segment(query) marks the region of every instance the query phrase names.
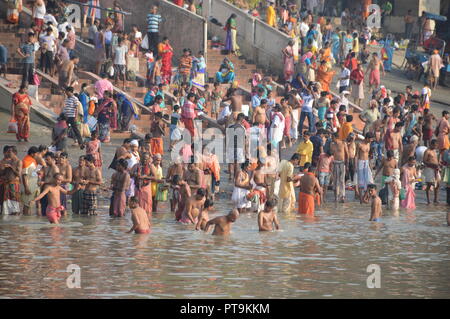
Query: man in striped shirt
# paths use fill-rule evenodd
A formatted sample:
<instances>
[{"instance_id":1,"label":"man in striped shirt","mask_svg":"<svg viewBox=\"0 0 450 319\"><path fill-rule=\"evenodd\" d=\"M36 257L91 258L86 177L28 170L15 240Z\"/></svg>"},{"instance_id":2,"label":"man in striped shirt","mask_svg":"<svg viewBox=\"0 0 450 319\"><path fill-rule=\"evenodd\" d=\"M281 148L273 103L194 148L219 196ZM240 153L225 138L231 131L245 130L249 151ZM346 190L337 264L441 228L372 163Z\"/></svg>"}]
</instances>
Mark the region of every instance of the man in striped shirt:
<instances>
[{"instance_id":1,"label":"man in striped shirt","mask_svg":"<svg viewBox=\"0 0 450 319\"><path fill-rule=\"evenodd\" d=\"M159 41L159 26L160 24L163 20L161 16L162 15L157 14L158 7L157 6L153 6L151 10L150 14L147 15L147 21L148 25L147 27L148 37L149 49L152 50L154 56L155 58L158 54L158 52L157 48Z\"/></svg>"},{"instance_id":2,"label":"man in striped shirt","mask_svg":"<svg viewBox=\"0 0 450 319\"><path fill-rule=\"evenodd\" d=\"M80 148L82 151L84 148L83 140L75 120L76 119L79 100L74 94L74 87L67 87L65 91L67 97L64 103L63 113L66 117L67 124L71 127Z\"/></svg>"}]
</instances>

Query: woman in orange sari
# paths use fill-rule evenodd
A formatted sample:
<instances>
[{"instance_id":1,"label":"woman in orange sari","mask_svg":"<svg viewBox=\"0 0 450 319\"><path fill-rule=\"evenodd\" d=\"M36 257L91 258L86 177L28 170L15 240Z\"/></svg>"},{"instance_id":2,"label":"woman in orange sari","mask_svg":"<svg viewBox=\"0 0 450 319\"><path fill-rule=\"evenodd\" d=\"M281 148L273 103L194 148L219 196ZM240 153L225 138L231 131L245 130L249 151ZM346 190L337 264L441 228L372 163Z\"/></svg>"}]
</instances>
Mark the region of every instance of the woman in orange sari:
<instances>
[{"instance_id":1,"label":"woman in orange sari","mask_svg":"<svg viewBox=\"0 0 450 319\"><path fill-rule=\"evenodd\" d=\"M19 142L23 140L26 142L28 142L30 127L30 109L32 102L28 95L26 86L21 86L18 92L15 93L12 97L12 101L11 112L12 118L14 118L17 123L18 129L16 136Z\"/></svg>"},{"instance_id":2,"label":"woman in orange sari","mask_svg":"<svg viewBox=\"0 0 450 319\"><path fill-rule=\"evenodd\" d=\"M321 83L322 91L329 92L330 90L330 85L332 82L333 77L335 73L335 72L330 70L327 64L327 61L323 60L322 60L320 65L316 72L316 80Z\"/></svg>"}]
</instances>

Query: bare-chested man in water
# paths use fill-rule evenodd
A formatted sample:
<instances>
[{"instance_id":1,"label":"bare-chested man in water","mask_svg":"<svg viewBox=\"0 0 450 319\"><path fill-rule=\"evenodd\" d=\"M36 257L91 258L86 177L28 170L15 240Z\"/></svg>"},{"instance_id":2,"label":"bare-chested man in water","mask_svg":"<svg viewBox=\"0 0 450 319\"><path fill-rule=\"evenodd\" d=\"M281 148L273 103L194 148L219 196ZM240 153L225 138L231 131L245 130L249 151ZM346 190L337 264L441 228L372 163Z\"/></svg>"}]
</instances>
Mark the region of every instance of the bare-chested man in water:
<instances>
[{"instance_id":1,"label":"bare-chested man in water","mask_svg":"<svg viewBox=\"0 0 450 319\"><path fill-rule=\"evenodd\" d=\"M143 208L139 207L139 201L137 197L131 197L129 200L129 206L131 213L131 217L133 224L131 228L127 233L135 232L137 234L146 234L150 233L151 223L146 212Z\"/></svg>"},{"instance_id":2,"label":"bare-chested man in water","mask_svg":"<svg viewBox=\"0 0 450 319\"><path fill-rule=\"evenodd\" d=\"M61 210L64 208L61 205L61 194L67 194L71 195L77 191L79 186L71 191L68 191L61 187L61 184L63 180L62 174L56 173L53 177L53 183L46 186L43 192L37 197L33 201L33 202L37 201L41 199L45 196L47 196L48 202L46 209L46 215L50 223L58 224L61 217Z\"/></svg>"},{"instance_id":3,"label":"bare-chested man in water","mask_svg":"<svg viewBox=\"0 0 450 319\"><path fill-rule=\"evenodd\" d=\"M205 227L207 223L209 220L209 211L212 210L214 204L212 200L208 199L205 200L203 208L201 211L199 217L198 215L198 220L195 229L198 230L205 230Z\"/></svg>"},{"instance_id":4,"label":"bare-chested man in water","mask_svg":"<svg viewBox=\"0 0 450 319\"><path fill-rule=\"evenodd\" d=\"M96 215L97 203L97 188L103 184L102 174L101 169L95 166L95 159L92 154L88 154L85 158L87 168L86 171L85 180L87 184L83 193L83 198L81 214Z\"/></svg>"},{"instance_id":5,"label":"bare-chested man in water","mask_svg":"<svg viewBox=\"0 0 450 319\"><path fill-rule=\"evenodd\" d=\"M190 163L189 162L187 171L184 172L183 180L188 184L189 184L190 188L193 192L196 192L200 187L201 189L201 170L197 167L195 163Z\"/></svg>"},{"instance_id":6,"label":"bare-chested man in water","mask_svg":"<svg viewBox=\"0 0 450 319\"><path fill-rule=\"evenodd\" d=\"M83 194L85 187L87 183L85 179L87 168L85 159L85 155L79 157L78 166L73 170L72 183L75 186L80 185L78 191L72 195L72 211L75 215L81 213L82 208Z\"/></svg>"},{"instance_id":7,"label":"bare-chested man in water","mask_svg":"<svg viewBox=\"0 0 450 319\"><path fill-rule=\"evenodd\" d=\"M274 226L278 231L280 228L280 226L277 215L274 209L277 205L276 200L274 199L270 199L266 202L264 210L258 214L258 221L259 231L272 231Z\"/></svg>"},{"instance_id":8,"label":"bare-chested man in water","mask_svg":"<svg viewBox=\"0 0 450 319\"><path fill-rule=\"evenodd\" d=\"M372 199L371 208L371 213L369 221L372 221L379 222L382 212L382 202L380 198L377 193L377 188L375 184L372 184L368 185L368 191L369 195Z\"/></svg>"},{"instance_id":9,"label":"bare-chested man in water","mask_svg":"<svg viewBox=\"0 0 450 319\"><path fill-rule=\"evenodd\" d=\"M238 213L237 209L233 209L228 215L224 216L220 216L208 221L205 227L204 232L208 232L209 228L213 225L215 226L214 230L212 234L213 235L229 235L231 231L231 224L235 222L239 216L239 211Z\"/></svg>"},{"instance_id":10,"label":"bare-chested man in water","mask_svg":"<svg viewBox=\"0 0 450 319\"><path fill-rule=\"evenodd\" d=\"M358 180L358 192L360 195L360 203L367 200L363 197L367 198L368 194L364 194L369 184L373 184L373 180L372 173L369 163L369 155L371 142L374 137L372 132L366 133L364 141L358 144L356 148L356 161L357 161L356 165Z\"/></svg>"},{"instance_id":11,"label":"bare-chested man in water","mask_svg":"<svg viewBox=\"0 0 450 319\"><path fill-rule=\"evenodd\" d=\"M440 174L440 168L438 159L438 155L436 151L438 146L437 140L433 139L430 143L429 149L424 152L423 158L423 162L425 166L423 172L424 178L426 185L426 192L427 204L430 205L430 190L433 185L434 188L434 203L439 205L438 199L439 189L441 177Z\"/></svg>"},{"instance_id":12,"label":"bare-chested man in water","mask_svg":"<svg viewBox=\"0 0 450 319\"><path fill-rule=\"evenodd\" d=\"M260 105L254 108L252 116L252 122L257 124L260 128L264 128L266 124L266 118L267 120L266 113L265 105L261 104Z\"/></svg>"},{"instance_id":13,"label":"bare-chested man in water","mask_svg":"<svg viewBox=\"0 0 450 319\"><path fill-rule=\"evenodd\" d=\"M386 156L387 154L387 158L383 158L381 165L377 171L374 178L375 180L379 173L382 169L382 173L381 188L384 188L385 182L387 178L392 176L395 168L398 168L398 162L394 157L394 152L392 151L387 151Z\"/></svg>"},{"instance_id":14,"label":"bare-chested man in water","mask_svg":"<svg viewBox=\"0 0 450 319\"><path fill-rule=\"evenodd\" d=\"M198 220L198 216L199 216L203 208L204 203L206 199L205 194L206 196L206 192L204 188L199 188L196 193L195 195L191 196L188 200L180 221L180 222L190 224L196 224Z\"/></svg>"},{"instance_id":15,"label":"bare-chested man in water","mask_svg":"<svg viewBox=\"0 0 450 319\"><path fill-rule=\"evenodd\" d=\"M339 134L334 132L333 136L333 140L330 146L331 152L334 158L333 169L333 180L335 185L334 190L335 197L335 201L339 201L343 203L345 200L345 176L346 168L348 165L348 151L347 144L343 141L339 140Z\"/></svg>"},{"instance_id":16,"label":"bare-chested man in water","mask_svg":"<svg viewBox=\"0 0 450 319\"><path fill-rule=\"evenodd\" d=\"M59 169L59 172L62 174L63 178L62 182L61 187L67 190L67 184L72 182L72 167L69 162L67 152L61 152L58 158L57 159L57 165ZM61 204L64 208L61 212L62 215L65 215L67 207L67 199L65 194L62 194L61 199Z\"/></svg>"},{"instance_id":17,"label":"bare-chested man in water","mask_svg":"<svg viewBox=\"0 0 450 319\"><path fill-rule=\"evenodd\" d=\"M54 178L55 174L59 173L59 169L56 164L56 158L55 154L51 152L47 152L44 156L44 158L46 165L43 169L43 176L42 180L38 183L41 187L41 191L43 191L47 185L53 184L54 182ZM47 198L45 195L40 202L41 204L41 212L42 216L46 216L47 202Z\"/></svg>"}]
</instances>

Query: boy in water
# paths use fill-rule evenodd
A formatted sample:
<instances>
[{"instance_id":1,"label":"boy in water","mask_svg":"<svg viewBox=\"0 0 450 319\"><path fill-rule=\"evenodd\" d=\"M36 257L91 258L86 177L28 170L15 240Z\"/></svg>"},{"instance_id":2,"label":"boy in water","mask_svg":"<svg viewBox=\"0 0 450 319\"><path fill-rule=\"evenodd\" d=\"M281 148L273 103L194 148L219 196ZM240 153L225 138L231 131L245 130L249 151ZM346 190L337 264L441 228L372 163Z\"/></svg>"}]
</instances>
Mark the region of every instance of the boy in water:
<instances>
[{"instance_id":1,"label":"boy in water","mask_svg":"<svg viewBox=\"0 0 450 319\"><path fill-rule=\"evenodd\" d=\"M208 199L207 199L204 204L203 208L201 211L199 216L198 217L198 221L195 228L197 230L205 230L205 227L207 223L209 220L209 211L212 210L214 204L212 200Z\"/></svg>"},{"instance_id":2,"label":"boy in water","mask_svg":"<svg viewBox=\"0 0 450 319\"><path fill-rule=\"evenodd\" d=\"M204 231L208 233L210 226L215 225L214 231L213 231L212 235L229 235L231 230L231 224L234 223L239 216L239 213L237 209L233 209L228 215L224 216L220 216L208 221L205 226Z\"/></svg>"},{"instance_id":3,"label":"boy in water","mask_svg":"<svg viewBox=\"0 0 450 319\"><path fill-rule=\"evenodd\" d=\"M151 223L146 212L143 208L139 207L139 201L137 197L131 197L128 204L131 212L131 217L133 224L131 228L127 233L135 232L137 234L146 234L150 233Z\"/></svg>"},{"instance_id":4,"label":"boy in water","mask_svg":"<svg viewBox=\"0 0 450 319\"><path fill-rule=\"evenodd\" d=\"M278 220L277 215L273 208L277 206L276 200L274 199L270 199L265 203L265 207L263 211L258 214L258 221L259 231L272 231L274 225L277 230L279 230L280 229L280 225Z\"/></svg>"},{"instance_id":5,"label":"boy in water","mask_svg":"<svg viewBox=\"0 0 450 319\"><path fill-rule=\"evenodd\" d=\"M79 189L80 185L78 184L76 188L69 192L63 188L61 186L63 179L63 175L59 173L56 173L53 178L53 183L47 186L41 194L33 200L33 202L37 201L41 199L47 195L48 202L46 210L46 215L50 223L59 224L59 220L61 216L61 211L65 208L61 204L61 193L66 195L67 194L71 195Z\"/></svg>"},{"instance_id":6,"label":"boy in water","mask_svg":"<svg viewBox=\"0 0 450 319\"><path fill-rule=\"evenodd\" d=\"M382 212L382 202L380 198L377 193L377 186L374 184L369 184L368 187L368 191L369 195L372 199L371 208L371 213L369 221L372 221L379 222Z\"/></svg>"}]
</instances>

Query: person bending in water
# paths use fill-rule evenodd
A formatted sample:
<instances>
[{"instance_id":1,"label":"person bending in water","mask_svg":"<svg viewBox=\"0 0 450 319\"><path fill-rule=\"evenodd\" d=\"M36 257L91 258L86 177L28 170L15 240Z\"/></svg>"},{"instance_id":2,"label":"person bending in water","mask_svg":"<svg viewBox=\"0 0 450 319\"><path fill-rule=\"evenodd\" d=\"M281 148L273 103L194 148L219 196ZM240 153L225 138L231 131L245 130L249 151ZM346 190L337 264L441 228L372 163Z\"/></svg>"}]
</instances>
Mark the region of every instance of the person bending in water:
<instances>
[{"instance_id":1,"label":"person bending in water","mask_svg":"<svg viewBox=\"0 0 450 319\"><path fill-rule=\"evenodd\" d=\"M377 193L377 186L374 184L369 184L368 187L369 196L372 198L371 207L371 213L369 221L372 221L379 222L382 212L382 202L380 198Z\"/></svg>"},{"instance_id":2,"label":"person bending in water","mask_svg":"<svg viewBox=\"0 0 450 319\"><path fill-rule=\"evenodd\" d=\"M205 227L207 223L209 220L209 211L212 210L214 204L212 200L208 199L207 199L204 204L203 208L201 211L199 217L198 215L198 219L195 230L205 230Z\"/></svg>"},{"instance_id":3,"label":"person bending in water","mask_svg":"<svg viewBox=\"0 0 450 319\"><path fill-rule=\"evenodd\" d=\"M46 210L46 215L50 223L58 224L61 217L61 212L64 208L61 204L61 193L67 195L67 194L71 195L77 191L81 187L78 183L77 187L70 191L65 190L61 185L63 180L63 175L59 173L56 173L53 178L53 183L47 186L41 194L32 201L35 202L41 199L47 195L48 202Z\"/></svg>"},{"instance_id":4,"label":"person bending in water","mask_svg":"<svg viewBox=\"0 0 450 319\"><path fill-rule=\"evenodd\" d=\"M229 235L231 230L231 224L234 223L239 216L239 213L237 209L233 209L228 215L224 216L220 216L208 221L204 229L205 232L208 232L210 226L215 225L214 231L213 231L212 235Z\"/></svg>"},{"instance_id":5,"label":"person bending in water","mask_svg":"<svg viewBox=\"0 0 450 319\"><path fill-rule=\"evenodd\" d=\"M280 225L278 220L277 215L274 209L277 205L277 203L275 199L270 199L266 202L264 210L258 214L258 221L259 231L272 231L274 225L277 230L281 229L280 228Z\"/></svg>"},{"instance_id":6,"label":"person bending in water","mask_svg":"<svg viewBox=\"0 0 450 319\"><path fill-rule=\"evenodd\" d=\"M199 188L196 193L195 195L191 196L188 200L180 222L185 223L191 224L196 224L198 220L198 216L199 216L202 210L202 208L206 199L205 194L206 196L206 192L204 188Z\"/></svg>"},{"instance_id":7,"label":"person bending in water","mask_svg":"<svg viewBox=\"0 0 450 319\"><path fill-rule=\"evenodd\" d=\"M143 208L139 207L139 199L136 197L130 197L128 205L130 209L131 213L131 218L133 225L127 233L135 232L137 234L146 234L150 233L151 223L146 212Z\"/></svg>"}]
</instances>

